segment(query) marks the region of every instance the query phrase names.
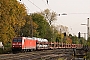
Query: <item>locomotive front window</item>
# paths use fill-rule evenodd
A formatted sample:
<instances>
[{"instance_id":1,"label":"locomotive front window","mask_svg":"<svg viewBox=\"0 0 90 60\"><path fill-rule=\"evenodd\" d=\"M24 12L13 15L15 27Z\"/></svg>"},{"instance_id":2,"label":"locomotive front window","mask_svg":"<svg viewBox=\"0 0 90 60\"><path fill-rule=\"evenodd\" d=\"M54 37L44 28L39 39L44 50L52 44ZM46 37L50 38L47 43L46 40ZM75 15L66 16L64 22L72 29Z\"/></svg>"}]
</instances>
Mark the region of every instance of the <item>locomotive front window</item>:
<instances>
[{"instance_id":1,"label":"locomotive front window","mask_svg":"<svg viewBox=\"0 0 90 60\"><path fill-rule=\"evenodd\" d=\"M22 39L18 39L18 42L22 42Z\"/></svg>"},{"instance_id":2,"label":"locomotive front window","mask_svg":"<svg viewBox=\"0 0 90 60\"><path fill-rule=\"evenodd\" d=\"M13 39L13 42L17 42L17 39Z\"/></svg>"}]
</instances>

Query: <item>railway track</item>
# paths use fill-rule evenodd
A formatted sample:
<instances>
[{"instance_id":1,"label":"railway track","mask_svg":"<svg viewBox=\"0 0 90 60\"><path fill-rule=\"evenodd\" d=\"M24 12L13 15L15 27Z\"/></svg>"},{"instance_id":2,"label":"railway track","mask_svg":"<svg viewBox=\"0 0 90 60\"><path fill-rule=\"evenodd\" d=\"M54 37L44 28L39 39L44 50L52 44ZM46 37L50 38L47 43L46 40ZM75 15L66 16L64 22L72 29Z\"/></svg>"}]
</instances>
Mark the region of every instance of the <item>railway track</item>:
<instances>
[{"instance_id":1,"label":"railway track","mask_svg":"<svg viewBox=\"0 0 90 60\"><path fill-rule=\"evenodd\" d=\"M53 50L48 50L38 51L28 52L24 53L10 54L1 54L0 56L0 60L44 60L42 59L47 60L55 60L62 57L67 60L69 60L73 58L73 49L57 49Z\"/></svg>"}]
</instances>

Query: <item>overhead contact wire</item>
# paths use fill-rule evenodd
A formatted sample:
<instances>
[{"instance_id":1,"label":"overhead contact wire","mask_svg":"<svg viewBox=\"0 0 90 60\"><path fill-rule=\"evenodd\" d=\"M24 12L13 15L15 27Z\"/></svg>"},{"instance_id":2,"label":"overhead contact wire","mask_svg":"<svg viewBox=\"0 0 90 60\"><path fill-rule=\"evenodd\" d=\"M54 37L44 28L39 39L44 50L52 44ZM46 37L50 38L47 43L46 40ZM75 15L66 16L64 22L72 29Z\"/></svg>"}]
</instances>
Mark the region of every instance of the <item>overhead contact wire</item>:
<instances>
[{"instance_id":1,"label":"overhead contact wire","mask_svg":"<svg viewBox=\"0 0 90 60\"><path fill-rule=\"evenodd\" d=\"M42 11L39 7L29 0L27 0L35 6Z\"/></svg>"}]
</instances>

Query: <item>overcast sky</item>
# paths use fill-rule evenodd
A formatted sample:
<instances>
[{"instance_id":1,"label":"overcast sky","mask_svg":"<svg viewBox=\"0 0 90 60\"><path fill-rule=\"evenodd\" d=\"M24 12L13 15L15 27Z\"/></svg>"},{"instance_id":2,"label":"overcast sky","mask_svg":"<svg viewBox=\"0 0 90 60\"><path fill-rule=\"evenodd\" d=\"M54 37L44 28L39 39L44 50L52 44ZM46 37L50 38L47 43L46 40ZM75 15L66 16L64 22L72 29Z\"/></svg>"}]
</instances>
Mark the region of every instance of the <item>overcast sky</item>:
<instances>
[{"instance_id":1,"label":"overcast sky","mask_svg":"<svg viewBox=\"0 0 90 60\"><path fill-rule=\"evenodd\" d=\"M86 33L87 31L87 30L86 26L82 26L81 24L83 23L87 24L87 18L90 18L90 0L48 0L48 4L47 5L47 0L21 0L22 4L23 2L27 8L28 13L40 12L41 11L48 8L49 9L52 11L56 12L58 14L66 13L67 15L66 16L60 15L62 16L57 16L57 21L54 22L55 25L63 25L68 27L69 28L69 32L72 34L78 35L77 34L79 33L77 32Z\"/></svg>"}]
</instances>

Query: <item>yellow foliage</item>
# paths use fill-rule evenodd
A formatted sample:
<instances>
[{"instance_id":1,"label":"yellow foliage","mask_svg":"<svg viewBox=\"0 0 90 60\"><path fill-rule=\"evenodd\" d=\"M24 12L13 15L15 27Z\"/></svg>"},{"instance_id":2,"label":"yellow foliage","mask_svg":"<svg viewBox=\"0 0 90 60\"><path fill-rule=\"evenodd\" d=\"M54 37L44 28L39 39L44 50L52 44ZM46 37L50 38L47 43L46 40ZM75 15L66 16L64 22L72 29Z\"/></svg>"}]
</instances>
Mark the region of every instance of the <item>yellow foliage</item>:
<instances>
[{"instance_id":1,"label":"yellow foliage","mask_svg":"<svg viewBox=\"0 0 90 60\"><path fill-rule=\"evenodd\" d=\"M61 34L61 39L65 38L64 37L64 34Z\"/></svg>"},{"instance_id":2,"label":"yellow foliage","mask_svg":"<svg viewBox=\"0 0 90 60\"><path fill-rule=\"evenodd\" d=\"M24 18L25 17L27 13L26 12L25 6L22 4L21 4L16 0L0 0L0 40L3 41L4 45L5 44L9 41L9 43L16 34L15 29L17 29L18 26L18 33L20 29L25 23L26 22Z\"/></svg>"}]
</instances>

